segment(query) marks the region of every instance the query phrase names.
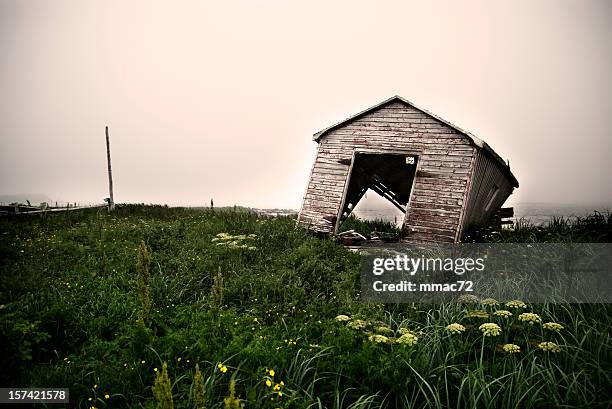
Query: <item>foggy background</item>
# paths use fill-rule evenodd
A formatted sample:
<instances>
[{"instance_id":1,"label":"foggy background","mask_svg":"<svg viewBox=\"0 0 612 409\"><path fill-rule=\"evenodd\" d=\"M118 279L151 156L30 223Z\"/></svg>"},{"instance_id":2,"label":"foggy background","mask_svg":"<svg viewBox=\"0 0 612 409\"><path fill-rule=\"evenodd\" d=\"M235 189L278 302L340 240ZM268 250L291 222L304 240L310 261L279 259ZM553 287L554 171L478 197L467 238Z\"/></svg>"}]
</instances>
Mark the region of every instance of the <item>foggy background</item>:
<instances>
[{"instance_id":1,"label":"foggy background","mask_svg":"<svg viewBox=\"0 0 612 409\"><path fill-rule=\"evenodd\" d=\"M160 2L140 1L0 1L0 195L40 194L52 200L95 203L108 196L104 126L110 126L115 201L196 205L208 204L213 197L216 204L299 209L316 149L311 134L398 93L404 97L486 140L510 165L521 185L506 203L547 202L598 207L612 205L610 174L611 141L612 1L590 1L369 2L287 1Z\"/></svg>"}]
</instances>

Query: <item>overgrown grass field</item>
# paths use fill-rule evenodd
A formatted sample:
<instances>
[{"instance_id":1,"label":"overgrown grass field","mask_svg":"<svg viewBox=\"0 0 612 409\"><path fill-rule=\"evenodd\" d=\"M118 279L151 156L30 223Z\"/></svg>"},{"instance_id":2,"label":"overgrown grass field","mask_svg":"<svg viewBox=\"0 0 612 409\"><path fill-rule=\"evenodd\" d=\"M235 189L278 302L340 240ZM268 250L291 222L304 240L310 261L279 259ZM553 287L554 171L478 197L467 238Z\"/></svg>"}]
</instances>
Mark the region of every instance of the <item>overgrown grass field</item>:
<instances>
[{"instance_id":1,"label":"overgrown grass field","mask_svg":"<svg viewBox=\"0 0 612 409\"><path fill-rule=\"evenodd\" d=\"M610 307L606 305L526 305L508 300L465 299L463 304L425 305L367 305L359 302L359 255L329 240L317 238L296 227L294 218L265 219L247 211L191 209L127 205L110 214L97 210L0 219L0 385L6 387L70 387L70 407L167 407L186 408L411 408L511 408L610 407L612 403L612 352L610 341ZM470 240L510 242L610 242L611 216L596 215L576 220L556 219L543 228L523 223L514 230L495 233L485 229L475 231Z\"/></svg>"}]
</instances>

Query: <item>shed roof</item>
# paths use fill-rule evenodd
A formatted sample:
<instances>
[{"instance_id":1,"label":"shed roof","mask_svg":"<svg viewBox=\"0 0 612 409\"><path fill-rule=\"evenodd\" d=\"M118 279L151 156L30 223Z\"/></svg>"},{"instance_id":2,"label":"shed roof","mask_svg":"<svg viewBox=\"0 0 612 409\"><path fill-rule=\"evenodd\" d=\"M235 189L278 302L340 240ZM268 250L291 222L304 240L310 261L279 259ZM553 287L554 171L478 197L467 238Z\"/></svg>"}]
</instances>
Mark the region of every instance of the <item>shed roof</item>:
<instances>
[{"instance_id":1,"label":"shed roof","mask_svg":"<svg viewBox=\"0 0 612 409\"><path fill-rule=\"evenodd\" d=\"M475 146L486 151L500 164L501 168L505 171L512 182L514 187L518 187L519 183L512 173L508 164L484 141L471 133L436 115L418 106L401 96L396 95L379 103L322 130L313 135L313 140L319 142L321 138L331 131L338 128L351 121L359 118L377 109L394 102L400 102L416 109L443 123L469 138L473 144Z\"/></svg>"}]
</instances>

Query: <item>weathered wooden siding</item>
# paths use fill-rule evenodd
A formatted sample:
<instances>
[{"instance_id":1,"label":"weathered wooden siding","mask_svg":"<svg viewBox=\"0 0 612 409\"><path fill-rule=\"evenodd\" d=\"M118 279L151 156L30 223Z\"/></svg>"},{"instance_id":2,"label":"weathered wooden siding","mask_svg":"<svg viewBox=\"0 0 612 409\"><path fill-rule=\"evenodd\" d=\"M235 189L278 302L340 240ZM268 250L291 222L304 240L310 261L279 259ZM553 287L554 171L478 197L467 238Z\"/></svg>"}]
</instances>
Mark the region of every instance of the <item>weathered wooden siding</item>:
<instances>
[{"instance_id":1,"label":"weathered wooden siding","mask_svg":"<svg viewBox=\"0 0 612 409\"><path fill-rule=\"evenodd\" d=\"M490 153L479 149L475 157L474 169L470 187L469 196L462 225L461 236L470 225L480 223L486 220L494 214L504 203L513 191L513 187L506 173L499 161L495 160ZM498 192L490 205L488 210L484 210L490 200L488 200L494 186L498 187Z\"/></svg>"},{"instance_id":2,"label":"weathered wooden siding","mask_svg":"<svg viewBox=\"0 0 612 409\"><path fill-rule=\"evenodd\" d=\"M468 137L444 123L417 109L400 102L391 102L328 132L320 141L317 155L298 220L302 224L320 232L334 232L333 218L339 213L350 167L347 163L352 159L354 150L401 153L418 155L417 172L403 227L406 241L424 242L431 241L454 242L460 234L464 204L467 200L469 176L477 149Z\"/></svg>"}]
</instances>

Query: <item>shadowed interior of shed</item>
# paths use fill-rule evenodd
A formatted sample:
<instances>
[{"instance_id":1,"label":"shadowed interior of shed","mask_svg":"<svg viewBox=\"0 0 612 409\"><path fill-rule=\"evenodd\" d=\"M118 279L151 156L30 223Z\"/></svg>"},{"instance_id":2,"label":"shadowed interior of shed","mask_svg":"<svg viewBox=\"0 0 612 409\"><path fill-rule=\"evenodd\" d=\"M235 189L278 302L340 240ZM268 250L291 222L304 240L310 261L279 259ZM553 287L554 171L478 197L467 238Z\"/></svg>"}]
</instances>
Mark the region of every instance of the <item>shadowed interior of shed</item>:
<instances>
[{"instance_id":1,"label":"shadowed interior of shed","mask_svg":"<svg viewBox=\"0 0 612 409\"><path fill-rule=\"evenodd\" d=\"M343 206L338 226L349 216L357 204L369 189L386 199L402 212L406 214L406 208L410 198L416 167L416 157L399 154L384 154L356 152L353 161L347 189L345 194Z\"/></svg>"}]
</instances>

